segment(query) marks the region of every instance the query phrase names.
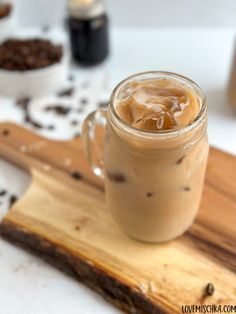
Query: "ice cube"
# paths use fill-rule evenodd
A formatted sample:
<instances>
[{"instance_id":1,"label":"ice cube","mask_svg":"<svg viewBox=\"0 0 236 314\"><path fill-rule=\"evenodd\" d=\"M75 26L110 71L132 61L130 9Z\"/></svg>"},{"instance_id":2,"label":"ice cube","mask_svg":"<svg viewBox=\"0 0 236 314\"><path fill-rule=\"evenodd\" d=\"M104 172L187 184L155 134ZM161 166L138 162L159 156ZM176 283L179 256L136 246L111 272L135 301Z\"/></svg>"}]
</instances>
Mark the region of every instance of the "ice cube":
<instances>
[{"instance_id":1,"label":"ice cube","mask_svg":"<svg viewBox=\"0 0 236 314\"><path fill-rule=\"evenodd\" d=\"M177 124L174 116L172 113L163 110L155 111L152 109L148 109L142 117L136 121L136 127L137 127L148 130L154 130L152 131L159 130L164 128L166 129L170 129L176 126Z\"/></svg>"},{"instance_id":2,"label":"ice cube","mask_svg":"<svg viewBox=\"0 0 236 314\"><path fill-rule=\"evenodd\" d=\"M142 87L143 91L147 94L157 96L161 96L166 97L175 96L179 97L184 96L184 91L176 89L163 88L153 87Z\"/></svg>"},{"instance_id":3,"label":"ice cube","mask_svg":"<svg viewBox=\"0 0 236 314\"><path fill-rule=\"evenodd\" d=\"M144 106L146 106L149 98L150 98L150 95L145 93L142 89L141 89L137 91L133 94L132 98L133 96L133 101L137 104Z\"/></svg>"},{"instance_id":4,"label":"ice cube","mask_svg":"<svg viewBox=\"0 0 236 314\"><path fill-rule=\"evenodd\" d=\"M140 105L140 104L135 102L135 101L132 102L131 111L132 121L135 122L143 117L143 116L147 110L147 109L144 105Z\"/></svg>"}]
</instances>

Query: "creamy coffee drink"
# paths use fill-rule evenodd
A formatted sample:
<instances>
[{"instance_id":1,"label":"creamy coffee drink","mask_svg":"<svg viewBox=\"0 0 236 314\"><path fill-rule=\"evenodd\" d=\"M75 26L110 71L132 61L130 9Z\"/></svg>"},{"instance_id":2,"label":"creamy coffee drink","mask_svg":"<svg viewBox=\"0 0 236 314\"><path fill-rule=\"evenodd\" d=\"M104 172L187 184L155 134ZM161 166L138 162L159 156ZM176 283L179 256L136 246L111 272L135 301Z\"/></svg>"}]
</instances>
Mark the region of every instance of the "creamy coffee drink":
<instances>
[{"instance_id":1,"label":"creamy coffee drink","mask_svg":"<svg viewBox=\"0 0 236 314\"><path fill-rule=\"evenodd\" d=\"M205 98L200 88L192 81L176 74L161 72L150 72L133 76L120 83L114 90L109 104L104 146L104 168L106 199L108 207L114 218L126 233L136 239L148 242L161 242L170 240L180 235L189 228L195 217L200 203L208 152L206 108ZM103 113L99 111L94 114L92 121L96 118ZM92 165L97 174L99 167Z\"/></svg>"},{"instance_id":2,"label":"creamy coffee drink","mask_svg":"<svg viewBox=\"0 0 236 314\"><path fill-rule=\"evenodd\" d=\"M169 240L183 233L192 223L196 215L200 201L208 151L208 144L205 129L206 123L181 134L182 130L193 124L203 107L202 99L192 87L174 78L135 79L122 86L113 101L116 113L125 125L126 130L121 128L112 120L108 125L105 145L106 195L108 205L114 216L125 232L138 239L150 242L160 242ZM128 134L127 127L138 129Z\"/></svg>"}]
</instances>

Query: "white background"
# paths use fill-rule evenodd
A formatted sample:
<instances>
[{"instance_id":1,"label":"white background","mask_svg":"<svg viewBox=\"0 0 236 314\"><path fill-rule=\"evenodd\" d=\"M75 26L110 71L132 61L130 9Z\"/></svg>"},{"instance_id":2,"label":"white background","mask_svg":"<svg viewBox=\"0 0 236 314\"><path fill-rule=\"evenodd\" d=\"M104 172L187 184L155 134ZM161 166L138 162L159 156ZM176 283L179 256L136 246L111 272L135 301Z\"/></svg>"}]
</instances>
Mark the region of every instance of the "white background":
<instances>
[{"instance_id":1,"label":"white background","mask_svg":"<svg viewBox=\"0 0 236 314\"><path fill-rule=\"evenodd\" d=\"M236 27L236 0L200 0L196 1L192 0L106 0L112 22L115 27L204 27ZM16 2L22 24L27 25L34 25L42 23L59 23L65 15L66 0L12 0Z\"/></svg>"},{"instance_id":2,"label":"white background","mask_svg":"<svg viewBox=\"0 0 236 314\"><path fill-rule=\"evenodd\" d=\"M93 78L109 77L108 95L116 83L126 76L136 72L156 69L178 72L195 80L206 92L209 104L209 135L210 143L229 152L236 154L236 117L230 109L227 100L226 93L234 42L236 22L236 2L232 0L208 0L202 1L176 0L160 1L148 0L144 1L138 0L107 0L112 23L111 42L112 50L110 58L105 64L95 69L85 70L77 67L75 70L80 80ZM100 314L119 313L116 309L106 303L97 295L75 281L36 258L0 239L0 313L9 314L87 314L96 313ZM65 2L61 0L16 0L18 11L17 17L21 27L60 23L65 15ZM3 161L0 161L0 186L12 186L12 191L19 195L24 192L31 179ZM16 120L20 119L10 105L7 109L1 103L0 114L0 120L4 121L11 118ZM103 93L95 83L87 93L96 94L97 98L103 98ZM0 206L0 217L7 205ZM61 137L60 132L52 136Z\"/></svg>"}]
</instances>

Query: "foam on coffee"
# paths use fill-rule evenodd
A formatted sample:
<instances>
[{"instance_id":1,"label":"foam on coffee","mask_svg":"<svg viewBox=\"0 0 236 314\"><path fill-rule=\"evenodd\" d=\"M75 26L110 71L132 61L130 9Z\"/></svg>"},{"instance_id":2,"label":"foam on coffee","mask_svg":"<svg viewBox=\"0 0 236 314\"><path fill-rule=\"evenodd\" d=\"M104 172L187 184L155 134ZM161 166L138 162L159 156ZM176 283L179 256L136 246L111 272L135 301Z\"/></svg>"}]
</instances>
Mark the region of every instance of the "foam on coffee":
<instances>
[{"instance_id":1,"label":"foam on coffee","mask_svg":"<svg viewBox=\"0 0 236 314\"><path fill-rule=\"evenodd\" d=\"M157 79L153 80L149 80L132 82L126 85L120 92L119 99L116 104L116 110L121 119L129 125L136 128L151 131L155 131L175 129L179 129L192 123L198 115L200 109L200 105L198 97L193 91L173 80L167 79Z\"/></svg>"}]
</instances>

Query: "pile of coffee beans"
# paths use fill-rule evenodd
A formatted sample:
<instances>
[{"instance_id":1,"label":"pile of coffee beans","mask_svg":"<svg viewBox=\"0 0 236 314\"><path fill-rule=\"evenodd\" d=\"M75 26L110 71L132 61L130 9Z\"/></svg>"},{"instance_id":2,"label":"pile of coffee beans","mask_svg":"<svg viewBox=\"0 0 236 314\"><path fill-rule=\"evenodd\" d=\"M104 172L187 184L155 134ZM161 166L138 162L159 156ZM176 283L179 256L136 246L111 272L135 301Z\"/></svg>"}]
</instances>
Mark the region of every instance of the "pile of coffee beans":
<instances>
[{"instance_id":1,"label":"pile of coffee beans","mask_svg":"<svg viewBox=\"0 0 236 314\"><path fill-rule=\"evenodd\" d=\"M11 4L5 3L0 3L0 19L2 19L10 15L12 8Z\"/></svg>"},{"instance_id":2,"label":"pile of coffee beans","mask_svg":"<svg viewBox=\"0 0 236 314\"><path fill-rule=\"evenodd\" d=\"M7 197L8 199L9 207L12 207L14 204L18 199L18 197L14 194L12 194L5 189L0 189L0 204L1 206L3 197Z\"/></svg>"},{"instance_id":3,"label":"pile of coffee beans","mask_svg":"<svg viewBox=\"0 0 236 314\"><path fill-rule=\"evenodd\" d=\"M58 45L55 45L48 40L40 39L25 39L25 40L13 38L5 41L0 45L0 68L5 70L16 71L21 71L32 70L46 67L54 64L60 62L63 54L62 46Z\"/></svg>"}]
</instances>

